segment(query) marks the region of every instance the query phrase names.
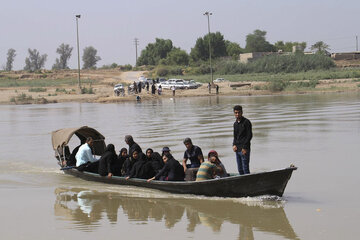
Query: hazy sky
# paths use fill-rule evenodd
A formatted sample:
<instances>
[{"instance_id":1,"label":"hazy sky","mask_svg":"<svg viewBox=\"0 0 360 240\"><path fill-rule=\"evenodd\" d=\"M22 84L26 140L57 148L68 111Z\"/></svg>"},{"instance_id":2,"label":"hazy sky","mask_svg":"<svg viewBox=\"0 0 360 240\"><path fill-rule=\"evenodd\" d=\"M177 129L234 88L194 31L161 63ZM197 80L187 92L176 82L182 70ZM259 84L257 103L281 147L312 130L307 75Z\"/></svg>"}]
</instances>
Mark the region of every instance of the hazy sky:
<instances>
[{"instance_id":1,"label":"hazy sky","mask_svg":"<svg viewBox=\"0 0 360 240\"><path fill-rule=\"evenodd\" d=\"M356 35L360 34L360 0L214 0L95 0L0 0L0 68L6 64L6 54L9 48L14 48L17 54L14 64L14 69L22 69L25 64L25 59L28 55L27 48L36 49L42 54L46 53L48 57L45 67L50 69L58 56L55 49L62 43L70 44L74 48L69 66L77 69L76 30L75 14L81 14L79 21L80 49L81 56L85 47L92 46L96 48L102 60L98 62L97 66L114 63L135 65L135 52L134 37L139 39L138 53L149 43L154 42L156 38L172 39L174 45L189 52L195 44L197 38L207 34L207 17L202 15L206 10L214 13L210 18L211 32L221 31L225 39L239 43L241 47L245 47L246 35L258 29L267 31L267 40L272 43L279 40L288 41L305 41L309 47L317 41L321 40L329 44L332 52L356 51Z\"/></svg>"}]
</instances>

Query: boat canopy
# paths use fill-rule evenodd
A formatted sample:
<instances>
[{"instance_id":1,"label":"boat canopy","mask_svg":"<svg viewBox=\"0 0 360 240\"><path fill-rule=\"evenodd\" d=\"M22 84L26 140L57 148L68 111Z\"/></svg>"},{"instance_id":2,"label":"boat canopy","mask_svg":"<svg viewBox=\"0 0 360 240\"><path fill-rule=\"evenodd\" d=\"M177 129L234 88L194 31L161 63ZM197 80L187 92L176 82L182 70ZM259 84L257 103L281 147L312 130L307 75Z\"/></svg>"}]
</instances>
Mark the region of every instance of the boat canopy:
<instances>
[{"instance_id":1,"label":"boat canopy","mask_svg":"<svg viewBox=\"0 0 360 240\"><path fill-rule=\"evenodd\" d=\"M64 147L67 146L70 140L74 134L79 138L81 142L85 142L86 138L91 137L94 141L93 149L95 155L100 155L104 152L105 148L105 137L100 133L96 130L87 126L81 126L83 127L73 128L65 128L57 130L52 132L52 143L54 151L63 152Z\"/></svg>"}]
</instances>

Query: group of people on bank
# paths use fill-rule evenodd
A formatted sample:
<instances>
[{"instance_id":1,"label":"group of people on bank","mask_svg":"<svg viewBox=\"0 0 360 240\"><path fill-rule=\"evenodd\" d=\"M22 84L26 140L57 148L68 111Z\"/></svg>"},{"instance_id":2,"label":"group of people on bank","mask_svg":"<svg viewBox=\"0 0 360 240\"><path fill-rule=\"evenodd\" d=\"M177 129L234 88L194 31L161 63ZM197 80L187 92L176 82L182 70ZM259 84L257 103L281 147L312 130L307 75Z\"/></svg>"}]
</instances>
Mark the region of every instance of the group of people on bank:
<instances>
[{"instance_id":1,"label":"group of people on bank","mask_svg":"<svg viewBox=\"0 0 360 240\"><path fill-rule=\"evenodd\" d=\"M183 157L182 164L174 158L169 147L163 147L161 154L148 147L144 154L141 147L136 143L131 135L125 135L125 141L129 148L122 148L117 156L114 144L108 144L100 159L96 159L92 153L92 148L94 141L91 137L87 138L85 143L79 147L74 149L73 154L76 160L76 166L79 171L87 171L100 174L102 176L106 176L110 178L113 176L121 176L127 179L134 178L147 179L148 183L153 180L172 181L194 180L199 181L217 178L227 177L228 174L216 151L212 149L207 155L207 159L205 161L201 148L193 144L191 138L185 138L183 142L186 148ZM250 121L246 118L242 116L242 107L238 105L234 107L234 112L236 120L234 123L234 131L233 150L236 154L238 168L239 174L249 174L250 148L250 142L252 138L252 126Z\"/></svg>"}]
</instances>

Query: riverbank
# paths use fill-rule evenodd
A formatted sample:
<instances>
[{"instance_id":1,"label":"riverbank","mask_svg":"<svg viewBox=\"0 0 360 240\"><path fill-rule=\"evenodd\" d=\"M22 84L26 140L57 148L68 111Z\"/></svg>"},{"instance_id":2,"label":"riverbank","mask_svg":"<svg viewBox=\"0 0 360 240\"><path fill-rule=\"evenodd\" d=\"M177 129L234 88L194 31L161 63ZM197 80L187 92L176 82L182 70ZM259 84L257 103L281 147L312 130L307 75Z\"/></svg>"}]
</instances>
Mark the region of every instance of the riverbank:
<instances>
[{"instance_id":1,"label":"riverbank","mask_svg":"<svg viewBox=\"0 0 360 240\"><path fill-rule=\"evenodd\" d=\"M109 103L131 101L135 101L137 95L143 100L174 97L171 90L164 89L161 96L152 94L143 90L140 94L134 95L134 94L122 96L115 96L113 92L113 86L118 83L122 83L126 85L133 83L140 76L145 74L142 71L124 72L114 69L109 69L105 70L100 69L96 70L85 70L81 72L81 87L84 88L86 93L80 94L78 85L77 74L75 70L56 71L36 73L28 73L21 71L8 73L4 72L0 74L0 104L39 104L63 102L90 102ZM311 80L300 80L292 81L290 85L280 91L274 90L271 86L271 82L267 81L241 81L245 85L240 87L232 87L233 82L228 81L216 83L219 87L219 91L218 95L227 96L271 95L292 94L322 93L335 92L347 92L360 91L360 80L357 78L344 78L340 79L332 79L316 80L316 84ZM199 89L176 90L175 97L216 96L216 89L212 88L210 94L206 82Z\"/></svg>"}]
</instances>

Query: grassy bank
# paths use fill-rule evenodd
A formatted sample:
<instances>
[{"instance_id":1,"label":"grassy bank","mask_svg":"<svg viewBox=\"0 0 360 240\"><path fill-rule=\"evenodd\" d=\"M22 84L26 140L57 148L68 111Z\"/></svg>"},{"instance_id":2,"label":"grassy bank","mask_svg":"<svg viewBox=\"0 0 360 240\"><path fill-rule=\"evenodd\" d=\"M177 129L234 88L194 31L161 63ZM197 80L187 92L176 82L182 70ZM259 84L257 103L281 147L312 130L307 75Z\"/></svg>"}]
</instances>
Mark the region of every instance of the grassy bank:
<instances>
[{"instance_id":1,"label":"grassy bank","mask_svg":"<svg viewBox=\"0 0 360 240\"><path fill-rule=\"evenodd\" d=\"M41 88L47 87L66 86L73 86L78 84L78 80L73 78L69 78L49 79L26 79L4 78L0 78L0 87L20 87ZM96 84L98 80L88 79L81 79L81 83L84 84Z\"/></svg>"}]
</instances>

